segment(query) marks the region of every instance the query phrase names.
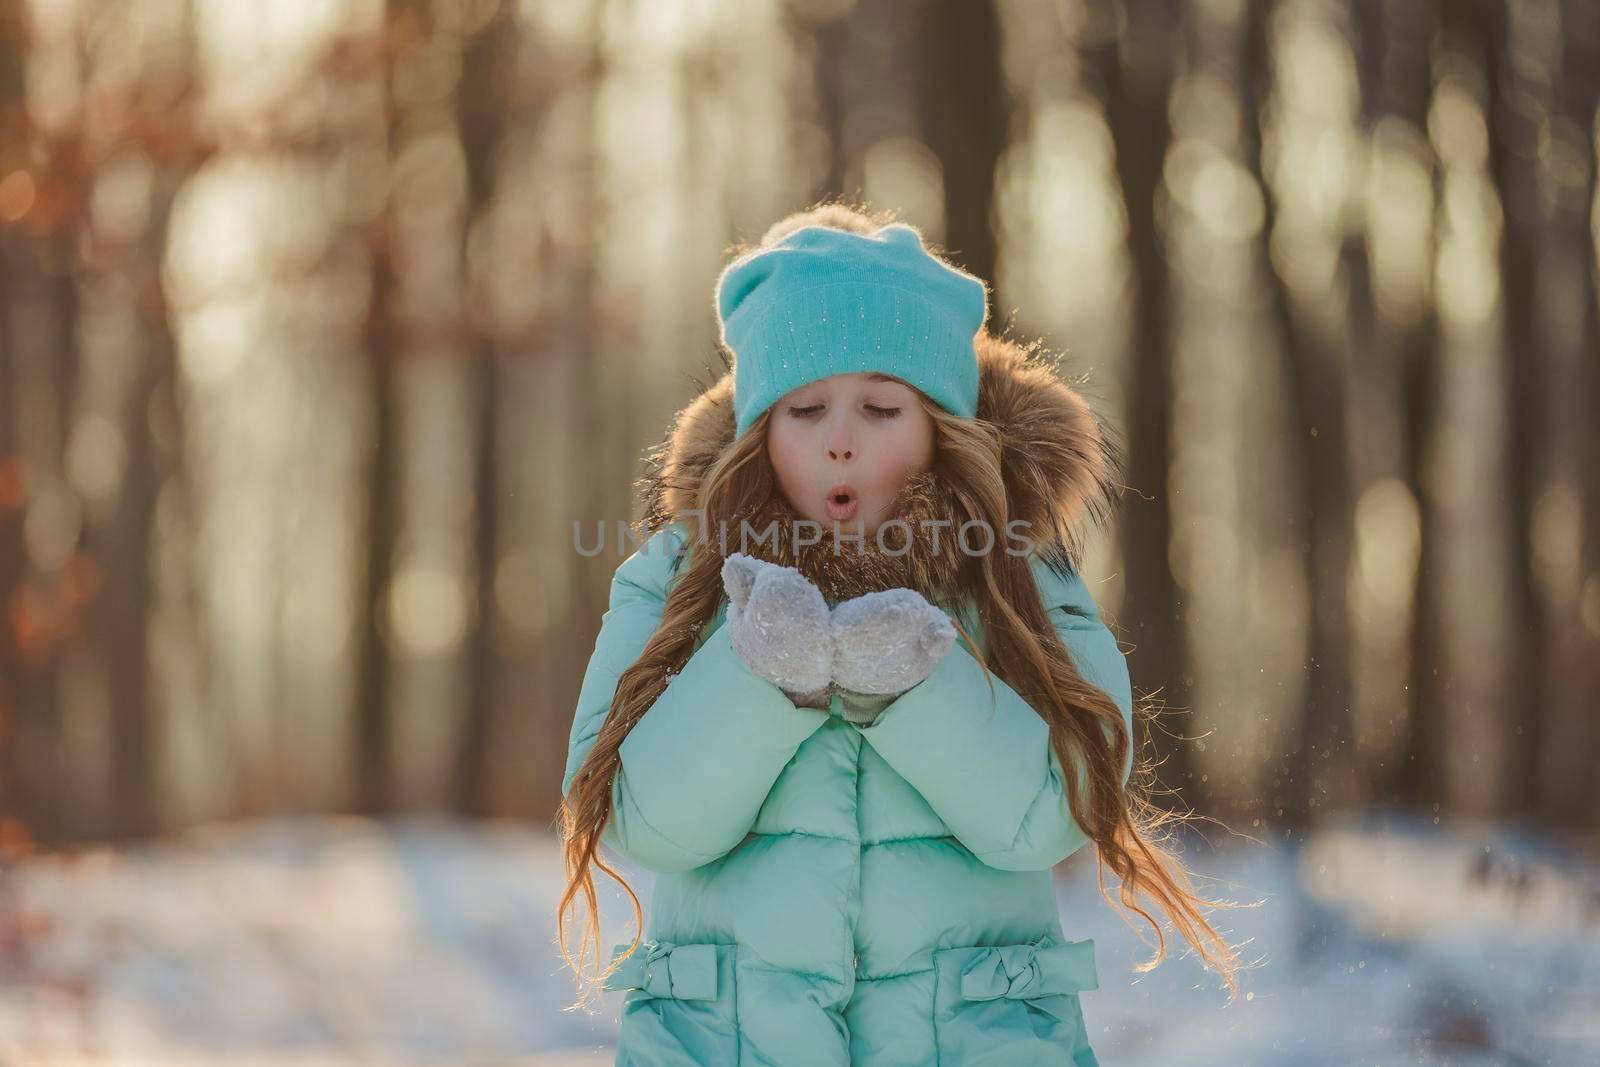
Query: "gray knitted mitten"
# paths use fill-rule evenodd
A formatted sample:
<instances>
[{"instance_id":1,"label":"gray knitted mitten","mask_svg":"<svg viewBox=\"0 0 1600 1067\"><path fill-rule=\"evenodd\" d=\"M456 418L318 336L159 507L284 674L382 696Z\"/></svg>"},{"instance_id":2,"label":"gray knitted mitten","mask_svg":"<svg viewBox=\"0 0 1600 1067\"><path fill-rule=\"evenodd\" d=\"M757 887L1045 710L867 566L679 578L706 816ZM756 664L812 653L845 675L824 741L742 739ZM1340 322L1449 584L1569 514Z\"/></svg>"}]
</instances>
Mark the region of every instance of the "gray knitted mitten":
<instances>
[{"instance_id":1,"label":"gray knitted mitten","mask_svg":"<svg viewBox=\"0 0 1600 1067\"><path fill-rule=\"evenodd\" d=\"M781 566L740 553L733 553L723 562L722 579L729 601L726 619L733 648L750 669L780 688L796 706L824 708L829 705L832 650L829 631L829 608L817 587L794 568Z\"/></svg>"},{"instance_id":2,"label":"gray knitted mitten","mask_svg":"<svg viewBox=\"0 0 1600 1067\"><path fill-rule=\"evenodd\" d=\"M829 625L833 651L832 677L852 722L869 722L893 698L923 681L955 643L956 630L946 614L913 589L897 588L867 594L838 604L830 614Z\"/></svg>"}]
</instances>

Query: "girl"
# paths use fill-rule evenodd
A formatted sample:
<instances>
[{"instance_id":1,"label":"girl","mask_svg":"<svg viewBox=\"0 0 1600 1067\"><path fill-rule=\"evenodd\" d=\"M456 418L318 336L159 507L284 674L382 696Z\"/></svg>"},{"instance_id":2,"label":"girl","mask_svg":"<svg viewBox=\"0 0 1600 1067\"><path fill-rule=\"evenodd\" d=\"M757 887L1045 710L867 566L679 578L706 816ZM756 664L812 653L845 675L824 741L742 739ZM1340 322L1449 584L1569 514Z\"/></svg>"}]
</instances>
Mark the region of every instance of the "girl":
<instances>
[{"instance_id":1,"label":"girl","mask_svg":"<svg viewBox=\"0 0 1600 1067\"><path fill-rule=\"evenodd\" d=\"M657 874L648 939L616 945L600 986L626 990L616 1063L648 1065L1094 1065L1078 995L1097 986L1092 941L1067 939L1056 912L1050 869L1088 841L1120 884L1120 900L1157 929L1156 964L1165 950L1160 927L1138 900L1151 900L1233 987L1234 953L1207 922L1184 870L1151 840L1152 819L1130 793L1132 693L1125 660L1076 569L1085 526L1104 520L1119 460L1090 407L1029 349L985 334L986 286L928 251L914 228L832 204L782 220L718 279L716 308L734 369L681 411L644 488L641 546L619 566L572 725L560 820L569 882L557 915L562 956L579 972L585 942L601 952L592 866L633 890L598 855L600 843ZM566 949L565 915L580 889L590 912L577 963Z\"/></svg>"}]
</instances>

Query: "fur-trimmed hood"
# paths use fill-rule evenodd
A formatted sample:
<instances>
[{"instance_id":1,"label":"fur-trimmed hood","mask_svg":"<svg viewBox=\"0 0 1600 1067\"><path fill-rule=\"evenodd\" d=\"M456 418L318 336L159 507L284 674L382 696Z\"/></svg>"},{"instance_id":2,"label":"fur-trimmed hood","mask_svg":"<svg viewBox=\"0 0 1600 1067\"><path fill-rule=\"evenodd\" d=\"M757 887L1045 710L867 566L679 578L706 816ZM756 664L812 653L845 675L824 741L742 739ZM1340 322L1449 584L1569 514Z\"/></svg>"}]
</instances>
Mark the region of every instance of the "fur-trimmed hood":
<instances>
[{"instance_id":1,"label":"fur-trimmed hood","mask_svg":"<svg viewBox=\"0 0 1600 1067\"><path fill-rule=\"evenodd\" d=\"M1055 362L1035 345L1025 346L983 330L974 337L980 377L977 417L998 429L1002 445L1001 464L1011 521L1021 520L1041 559L1059 573L1077 570L1088 534L1109 520L1123 465L1123 451L1089 402L1057 373ZM694 528L701 487L714 462L734 443L733 375L730 369L679 411L664 442L650 455L651 470L636 483L640 504L639 528L647 535L676 520ZM923 503L936 507L936 484Z\"/></svg>"}]
</instances>

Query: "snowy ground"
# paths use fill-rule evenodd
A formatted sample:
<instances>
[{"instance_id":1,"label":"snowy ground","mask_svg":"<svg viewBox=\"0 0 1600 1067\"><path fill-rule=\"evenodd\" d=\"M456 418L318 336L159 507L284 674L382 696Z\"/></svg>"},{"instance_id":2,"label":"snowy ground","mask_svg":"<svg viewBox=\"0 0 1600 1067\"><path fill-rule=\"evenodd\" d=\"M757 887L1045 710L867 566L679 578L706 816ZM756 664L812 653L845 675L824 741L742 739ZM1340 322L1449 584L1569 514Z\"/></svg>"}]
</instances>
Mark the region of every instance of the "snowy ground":
<instances>
[{"instance_id":1,"label":"snowy ground","mask_svg":"<svg viewBox=\"0 0 1600 1067\"><path fill-rule=\"evenodd\" d=\"M402 1065L608 1065L621 991L607 994L601 1013L563 1012L576 992L554 946L553 908L563 884L554 838L517 826L415 821L389 825L334 819L221 825L135 849L39 857L0 875L0 1067L106 1064L199 1067ZM1265 903L1219 917L1253 962L1236 1002L1191 958L1171 958L1151 975L1131 973L1147 948L1098 895L1086 855L1062 866L1059 896L1066 931L1096 938L1102 989L1083 998L1095 1045L1105 1065L1600 1064L1600 863L1489 827L1422 828L1392 823L1326 831L1298 851L1246 843L1192 854L1214 894ZM624 893L601 875L604 946L629 940L634 915ZM648 907L649 874L632 870L630 880Z\"/></svg>"}]
</instances>

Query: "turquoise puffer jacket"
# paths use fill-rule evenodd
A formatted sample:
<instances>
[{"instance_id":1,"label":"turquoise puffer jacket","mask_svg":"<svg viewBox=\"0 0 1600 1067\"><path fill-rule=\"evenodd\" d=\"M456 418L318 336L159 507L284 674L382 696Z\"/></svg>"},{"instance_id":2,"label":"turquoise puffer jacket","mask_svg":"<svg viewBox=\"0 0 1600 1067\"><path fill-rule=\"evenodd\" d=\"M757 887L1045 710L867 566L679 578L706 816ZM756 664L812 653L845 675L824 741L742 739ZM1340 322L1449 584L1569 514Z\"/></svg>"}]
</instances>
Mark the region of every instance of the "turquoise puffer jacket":
<instances>
[{"instance_id":1,"label":"turquoise puffer jacket","mask_svg":"<svg viewBox=\"0 0 1600 1067\"><path fill-rule=\"evenodd\" d=\"M860 727L833 710L801 708L744 664L731 647L725 602L700 633L694 653L622 743L603 846L657 875L644 940L606 984L625 994L616 1064L643 1067L1027 1066L1095 1064L1078 998L1097 984L1092 942L1069 938L1057 915L1051 868L1087 842L1064 799L1063 770L1040 716L1000 677L986 674L961 640L926 678ZM617 568L572 725L563 796L599 733L621 673L635 661L662 619L665 600L693 542L693 522L674 519L693 504L697 480L732 439L731 376L726 376L680 414L671 452L647 510L669 520ZM1013 344L979 333L980 416L1001 430L1012 511L1039 529L1057 528L1086 511L1092 490L1108 482L1098 423L1077 395ZM1076 569L1048 566L1040 552L1029 558L1043 604L1082 677L1111 695L1129 721L1133 701L1126 660ZM969 601L958 620L986 653L983 629Z\"/></svg>"},{"instance_id":2,"label":"turquoise puffer jacket","mask_svg":"<svg viewBox=\"0 0 1600 1067\"><path fill-rule=\"evenodd\" d=\"M1065 803L1061 768L1042 718L998 677L991 717L988 678L960 641L927 678L862 728L820 709L798 708L733 653L723 605L690 660L624 741L604 845L657 875L646 939L607 984L627 990L616 1063L643 1067L791 1065L1030 1065L1093 1064L1078 995L1097 986L1092 942L1068 940L1057 915L1050 868L1087 842ZM654 632L689 533L676 523L658 532L616 569L607 613L581 688L562 794L598 734L617 682ZM1041 595L1079 671L1132 714L1126 661L1080 577L1067 581L1039 561L1033 566ZM961 622L987 652L975 612Z\"/></svg>"}]
</instances>

